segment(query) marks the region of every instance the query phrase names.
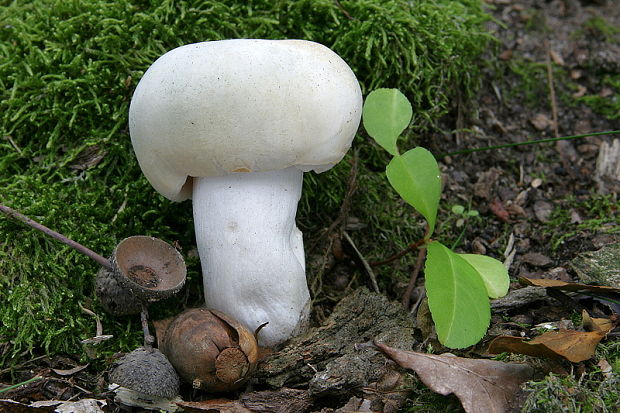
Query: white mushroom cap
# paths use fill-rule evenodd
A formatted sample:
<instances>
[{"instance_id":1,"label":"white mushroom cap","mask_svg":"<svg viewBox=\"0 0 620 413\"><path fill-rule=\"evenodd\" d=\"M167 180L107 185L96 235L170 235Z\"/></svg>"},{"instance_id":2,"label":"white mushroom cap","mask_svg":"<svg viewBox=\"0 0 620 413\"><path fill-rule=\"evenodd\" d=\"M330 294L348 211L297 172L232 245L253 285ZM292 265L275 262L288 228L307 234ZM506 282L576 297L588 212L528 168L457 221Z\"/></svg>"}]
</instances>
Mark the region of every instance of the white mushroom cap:
<instances>
[{"instance_id":1,"label":"white mushroom cap","mask_svg":"<svg viewBox=\"0 0 620 413\"><path fill-rule=\"evenodd\" d=\"M136 88L129 111L129 124L133 146L140 165L145 175L155 189L171 200L180 201L191 197L192 184L189 178L219 176L234 172L266 172L295 166L301 170L323 172L340 161L350 146L359 124L362 104L361 90L354 74L345 62L327 47L312 42L299 40L266 40L238 39L191 44L177 48L161 56L147 71Z\"/></svg>"}]
</instances>

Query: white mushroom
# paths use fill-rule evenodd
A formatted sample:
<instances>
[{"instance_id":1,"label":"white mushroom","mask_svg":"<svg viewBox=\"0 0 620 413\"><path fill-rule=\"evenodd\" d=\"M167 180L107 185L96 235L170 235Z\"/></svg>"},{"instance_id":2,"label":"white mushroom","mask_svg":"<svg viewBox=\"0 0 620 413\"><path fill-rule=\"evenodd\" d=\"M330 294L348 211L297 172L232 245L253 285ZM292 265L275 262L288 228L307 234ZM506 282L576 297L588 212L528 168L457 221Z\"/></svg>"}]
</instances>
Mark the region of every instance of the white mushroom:
<instances>
[{"instance_id":1,"label":"white mushroom","mask_svg":"<svg viewBox=\"0 0 620 413\"><path fill-rule=\"evenodd\" d=\"M235 317L252 331L265 322L270 323L258 334L261 344L271 346L281 343L304 328L308 319L310 299L306 281L302 234L295 225L297 204L300 198L303 171L323 172L339 162L350 146L360 121L362 102L360 87L354 74L344 61L327 47L309 41L238 39L191 44L174 49L156 60L140 81L132 99L129 114L130 133L135 152L144 174L157 191L175 202L192 197L197 244L202 266L206 305Z\"/></svg>"}]
</instances>

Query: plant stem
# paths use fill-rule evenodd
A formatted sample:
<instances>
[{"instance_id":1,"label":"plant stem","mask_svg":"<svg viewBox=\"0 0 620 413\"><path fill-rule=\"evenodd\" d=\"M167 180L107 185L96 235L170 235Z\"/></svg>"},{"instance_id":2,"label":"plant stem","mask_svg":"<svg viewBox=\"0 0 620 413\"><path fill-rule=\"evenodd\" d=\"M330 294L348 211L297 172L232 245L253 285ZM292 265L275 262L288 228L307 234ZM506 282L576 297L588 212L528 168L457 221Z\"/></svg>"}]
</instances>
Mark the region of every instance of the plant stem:
<instances>
[{"instance_id":1,"label":"plant stem","mask_svg":"<svg viewBox=\"0 0 620 413\"><path fill-rule=\"evenodd\" d=\"M420 248L418 254L415 267L413 271L408 285L402 299L402 303L405 308L409 309L411 295L415 287L416 282L423 263L426 256L426 248Z\"/></svg>"},{"instance_id":2,"label":"plant stem","mask_svg":"<svg viewBox=\"0 0 620 413\"><path fill-rule=\"evenodd\" d=\"M394 261L398 259L412 251L416 249L427 242L428 240L424 238L413 243L409 245L403 250L385 259L380 261L371 262L368 264L372 267L376 266L380 266Z\"/></svg>"},{"instance_id":3,"label":"plant stem","mask_svg":"<svg viewBox=\"0 0 620 413\"><path fill-rule=\"evenodd\" d=\"M86 247L70 239L59 233L54 231L16 211L6 206L0 204L0 211L7 215L28 225L33 228L38 230L55 239L71 247L99 263L101 265L109 270L113 270L112 264L105 258Z\"/></svg>"},{"instance_id":4,"label":"plant stem","mask_svg":"<svg viewBox=\"0 0 620 413\"><path fill-rule=\"evenodd\" d=\"M513 147L546 143L567 140L578 139L591 136L609 135L620 134L620 130L614 130L616 131L597 132L585 134L552 138L522 142L521 142L490 146L481 148L475 148L441 154L437 157L440 158L450 156L467 154L477 152Z\"/></svg>"}]
</instances>

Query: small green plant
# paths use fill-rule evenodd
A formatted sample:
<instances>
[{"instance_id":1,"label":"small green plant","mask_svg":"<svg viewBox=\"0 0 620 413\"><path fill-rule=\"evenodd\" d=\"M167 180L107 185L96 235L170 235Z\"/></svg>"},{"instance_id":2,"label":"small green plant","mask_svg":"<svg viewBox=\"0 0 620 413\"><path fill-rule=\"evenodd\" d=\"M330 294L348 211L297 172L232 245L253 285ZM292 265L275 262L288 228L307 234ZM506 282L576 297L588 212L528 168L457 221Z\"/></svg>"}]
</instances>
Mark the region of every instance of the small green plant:
<instances>
[{"instance_id":1,"label":"small green plant","mask_svg":"<svg viewBox=\"0 0 620 413\"><path fill-rule=\"evenodd\" d=\"M507 294L509 283L508 272L502 263L490 257L481 255L456 253L438 241L431 238L435 229L441 191L441 181L439 167L433 155L424 148L416 147L401 155L397 146L398 139L411 120L413 111L409 100L397 89L377 89L367 96L363 109L363 125L370 136L393 156L386 169L387 179L400 196L423 216L427 223L427 231L418 244L427 251L425 267L425 284L428 303L440 342L450 348L463 348L477 343L485 334L490 322L490 309L489 298L497 298ZM457 208L456 213L466 213Z\"/></svg>"}]
</instances>

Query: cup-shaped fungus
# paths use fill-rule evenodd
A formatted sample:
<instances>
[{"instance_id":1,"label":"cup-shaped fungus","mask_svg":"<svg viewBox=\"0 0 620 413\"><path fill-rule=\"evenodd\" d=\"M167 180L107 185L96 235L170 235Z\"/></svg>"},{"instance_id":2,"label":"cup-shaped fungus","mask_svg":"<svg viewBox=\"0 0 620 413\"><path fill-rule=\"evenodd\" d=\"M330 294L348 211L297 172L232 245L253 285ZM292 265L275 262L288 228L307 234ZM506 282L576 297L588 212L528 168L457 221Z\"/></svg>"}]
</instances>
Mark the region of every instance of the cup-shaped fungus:
<instances>
[{"instance_id":1,"label":"cup-shaped fungus","mask_svg":"<svg viewBox=\"0 0 620 413\"><path fill-rule=\"evenodd\" d=\"M310 307L310 299L305 276L305 263L302 235L295 223L297 205L300 198L303 172L328 170L340 161L350 146L361 118L362 96L357 79L346 63L327 47L308 41L238 39L191 44L174 49L157 59L139 82L130 105L129 124L132 143L142 171L156 190L174 202L192 198L197 245L202 267L206 305L236 318L251 331L265 323L269 323L259 334L259 343L269 346L278 345L307 326Z\"/></svg>"}]
</instances>

